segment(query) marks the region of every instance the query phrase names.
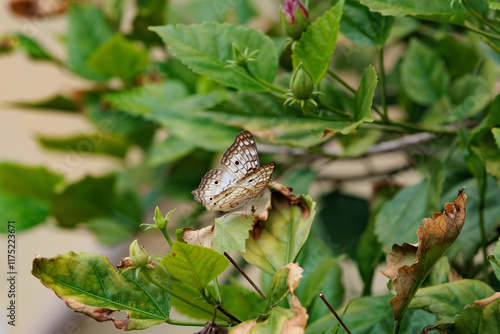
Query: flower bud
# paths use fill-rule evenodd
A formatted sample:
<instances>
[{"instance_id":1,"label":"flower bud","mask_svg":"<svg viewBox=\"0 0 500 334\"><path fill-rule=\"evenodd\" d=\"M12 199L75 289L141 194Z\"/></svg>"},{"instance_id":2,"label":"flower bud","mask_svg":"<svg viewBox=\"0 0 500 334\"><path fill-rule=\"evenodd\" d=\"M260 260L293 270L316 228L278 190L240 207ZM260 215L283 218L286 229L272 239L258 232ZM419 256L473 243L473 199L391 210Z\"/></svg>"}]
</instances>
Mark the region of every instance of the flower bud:
<instances>
[{"instance_id":1,"label":"flower bud","mask_svg":"<svg viewBox=\"0 0 500 334\"><path fill-rule=\"evenodd\" d=\"M305 67L304 67L302 61L298 66L293 75L290 82L290 87L294 97L300 100L304 100L310 97L313 92L314 88L314 83L312 77Z\"/></svg>"},{"instance_id":2,"label":"flower bud","mask_svg":"<svg viewBox=\"0 0 500 334\"><path fill-rule=\"evenodd\" d=\"M135 240L130 244L129 249L130 259L132 263L135 267L145 267L148 265L149 261L148 255L145 249L137 243L137 240Z\"/></svg>"},{"instance_id":3,"label":"flower bud","mask_svg":"<svg viewBox=\"0 0 500 334\"><path fill-rule=\"evenodd\" d=\"M301 1L297 0L286 0L283 4L283 6L280 11L280 15L282 24L288 36L295 40L299 39L303 31L305 31L309 24L308 12L305 6Z\"/></svg>"},{"instance_id":4,"label":"flower bud","mask_svg":"<svg viewBox=\"0 0 500 334\"><path fill-rule=\"evenodd\" d=\"M156 227L160 229L164 229L165 228L167 224L167 220L165 219L164 218L158 206L155 210L155 215L154 219Z\"/></svg>"},{"instance_id":5,"label":"flower bud","mask_svg":"<svg viewBox=\"0 0 500 334\"><path fill-rule=\"evenodd\" d=\"M244 54L236 43L232 43L232 49L235 61L235 65L236 64L243 67L246 65L247 61L246 55Z\"/></svg>"}]
</instances>

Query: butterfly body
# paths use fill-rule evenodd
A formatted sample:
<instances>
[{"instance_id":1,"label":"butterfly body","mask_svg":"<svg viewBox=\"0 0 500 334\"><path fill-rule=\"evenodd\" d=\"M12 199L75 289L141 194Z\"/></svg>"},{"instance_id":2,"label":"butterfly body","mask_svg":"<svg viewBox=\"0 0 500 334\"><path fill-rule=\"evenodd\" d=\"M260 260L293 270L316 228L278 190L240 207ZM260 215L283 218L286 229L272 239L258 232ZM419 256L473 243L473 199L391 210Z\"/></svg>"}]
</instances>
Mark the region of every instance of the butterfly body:
<instances>
[{"instance_id":1,"label":"butterfly body","mask_svg":"<svg viewBox=\"0 0 500 334\"><path fill-rule=\"evenodd\" d=\"M211 212L216 211L222 211L226 212L248 204L252 200L262 195L270 181L276 164L272 162L260 167L257 149L254 139L250 132L244 131L236 136L235 140L232 145L228 148L221 159L221 164L225 169L214 169L210 171L203 177L199 187L192 192L196 200L204 205L207 210Z\"/></svg>"}]
</instances>

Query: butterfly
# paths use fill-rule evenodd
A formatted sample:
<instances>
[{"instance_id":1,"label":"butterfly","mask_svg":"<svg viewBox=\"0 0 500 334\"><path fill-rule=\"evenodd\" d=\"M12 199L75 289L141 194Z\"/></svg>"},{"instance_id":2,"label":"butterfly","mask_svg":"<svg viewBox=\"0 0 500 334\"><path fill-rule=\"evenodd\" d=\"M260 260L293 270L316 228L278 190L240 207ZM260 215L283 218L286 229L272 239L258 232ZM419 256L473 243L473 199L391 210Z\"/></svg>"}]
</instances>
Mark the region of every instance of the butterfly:
<instances>
[{"instance_id":1,"label":"butterfly","mask_svg":"<svg viewBox=\"0 0 500 334\"><path fill-rule=\"evenodd\" d=\"M252 200L261 196L268 185L270 181L275 167L275 163L271 162L261 167L260 166L256 144L252 134L248 131L244 131L237 135L233 143L225 152L222 157L220 162L224 169L214 169L208 172L202 179L198 188L192 192L196 201L201 202L209 212L220 211L227 212L246 205Z\"/></svg>"}]
</instances>

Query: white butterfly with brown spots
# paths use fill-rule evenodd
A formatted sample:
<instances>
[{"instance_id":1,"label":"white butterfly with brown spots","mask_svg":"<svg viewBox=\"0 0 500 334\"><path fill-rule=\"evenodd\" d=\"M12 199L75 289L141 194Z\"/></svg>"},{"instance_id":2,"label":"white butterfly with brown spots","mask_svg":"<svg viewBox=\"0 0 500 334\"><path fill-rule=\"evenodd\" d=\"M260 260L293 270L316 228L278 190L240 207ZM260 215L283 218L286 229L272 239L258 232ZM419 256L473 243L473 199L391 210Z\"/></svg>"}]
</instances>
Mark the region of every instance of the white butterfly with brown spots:
<instances>
[{"instance_id":1,"label":"white butterfly with brown spots","mask_svg":"<svg viewBox=\"0 0 500 334\"><path fill-rule=\"evenodd\" d=\"M237 135L232 145L226 150L221 159L221 164L225 169L214 169L208 172L202 179L199 187L192 192L196 201L204 205L209 212L220 211L227 212L246 205L254 199L260 197L266 188L270 181L276 164L272 162L260 167L258 154L254 138L249 131L244 131Z\"/></svg>"}]
</instances>

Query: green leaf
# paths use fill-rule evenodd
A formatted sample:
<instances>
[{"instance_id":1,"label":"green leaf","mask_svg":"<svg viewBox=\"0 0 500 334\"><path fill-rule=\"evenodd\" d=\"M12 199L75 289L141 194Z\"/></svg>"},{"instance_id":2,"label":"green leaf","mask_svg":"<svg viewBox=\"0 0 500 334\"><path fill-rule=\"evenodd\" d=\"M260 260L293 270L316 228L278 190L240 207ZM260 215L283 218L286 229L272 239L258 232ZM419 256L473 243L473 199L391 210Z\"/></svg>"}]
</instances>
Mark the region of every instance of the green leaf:
<instances>
[{"instance_id":1,"label":"green leaf","mask_svg":"<svg viewBox=\"0 0 500 334\"><path fill-rule=\"evenodd\" d=\"M44 100L33 102L15 102L14 106L21 108L34 109L46 109L52 111L74 112L78 112L79 108L74 100L62 95L56 95L52 97Z\"/></svg>"},{"instance_id":2,"label":"green leaf","mask_svg":"<svg viewBox=\"0 0 500 334\"><path fill-rule=\"evenodd\" d=\"M400 71L400 78L403 90L408 97L414 102L425 105L429 105L440 99L446 92L448 88L450 80L449 75L442 61L438 56L437 52L415 38L411 38L406 54L403 58Z\"/></svg>"},{"instance_id":3,"label":"green leaf","mask_svg":"<svg viewBox=\"0 0 500 334\"><path fill-rule=\"evenodd\" d=\"M481 244L481 234L479 228L478 196L472 194L478 194L478 186L475 178L461 180L450 186L448 191L442 195L443 201L449 201L456 198L456 189L465 186L470 195L467 200L467 213L466 222L463 227L461 234L467 237L458 237L453 246L449 250L447 255L450 259L454 259L459 254L466 262L471 261L479 249ZM485 230L485 235L494 235L500 219L500 190L494 179L490 177L488 181L488 186L486 191L484 216Z\"/></svg>"},{"instance_id":4,"label":"green leaf","mask_svg":"<svg viewBox=\"0 0 500 334\"><path fill-rule=\"evenodd\" d=\"M435 265L433 269L431 271L428 278L428 281L430 285L437 285L446 283L449 281L450 269L451 268L449 260L446 256L444 256L440 258L440 259Z\"/></svg>"},{"instance_id":5,"label":"green leaf","mask_svg":"<svg viewBox=\"0 0 500 334\"><path fill-rule=\"evenodd\" d=\"M500 1L496 0L488 0L488 5L490 9L496 10L500 10Z\"/></svg>"},{"instance_id":6,"label":"green leaf","mask_svg":"<svg viewBox=\"0 0 500 334\"><path fill-rule=\"evenodd\" d=\"M222 254L225 252L230 252L234 250L245 252L245 243L249 236L249 232L253 226L253 217L242 215L228 215L215 220L214 235L212 241L213 247L215 251Z\"/></svg>"},{"instance_id":7,"label":"green leaf","mask_svg":"<svg viewBox=\"0 0 500 334\"><path fill-rule=\"evenodd\" d=\"M474 71L479 60L479 54L477 49L470 43L466 43L458 38L448 34L446 34L437 42L436 47L439 54L444 60L452 78L458 77Z\"/></svg>"},{"instance_id":8,"label":"green leaf","mask_svg":"<svg viewBox=\"0 0 500 334\"><path fill-rule=\"evenodd\" d=\"M185 243L174 242L171 252L162 259L161 263L172 277L180 281L187 286L193 288L203 294L206 286L226 269L230 262L222 255L211 249Z\"/></svg>"},{"instance_id":9,"label":"green leaf","mask_svg":"<svg viewBox=\"0 0 500 334\"><path fill-rule=\"evenodd\" d=\"M487 258L490 262L496 277L499 282L500 282L500 238L496 243L495 247L492 252Z\"/></svg>"},{"instance_id":10,"label":"green leaf","mask_svg":"<svg viewBox=\"0 0 500 334\"><path fill-rule=\"evenodd\" d=\"M378 12L383 15L396 16L412 16L420 19L433 21L437 22L457 24L464 24L466 17L466 8L459 2L447 0L423 0L419 1L405 0L360 0L361 3L369 7L371 11Z\"/></svg>"},{"instance_id":11,"label":"green leaf","mask_svg":"<svg viewBox=\"0 0 500 334\"><path fill-rule=\"evenodd\" d=\"M89 6L73 3L70 8L68 20L69 24L67 36L67 44L69 60L69 64L73 72L83 78L100 81L108 79L108 77L94 71L88 67L87 63L91 55L96 49L107 41L112 35L112 31L102 12L97 8Z\"/></svg>"},{"instance_id":12,"label":"green leaf","mask_svg":"<svg viewBox=\"0 0 500 334\"><path fill-rule=\"evenodd\" d=\"M130 238L133 233L131 230L130 226L124 225L122 221L108 217L99 217L88 220L87 225L88 229L94 233L96 237L99 242L105 245L117 245L121 242L123 242L127 239Z\"/></svg>"},{"instance_id":13,"label":"green leaf","mask_svg":"<svg viewBox=\"0 0 500 334\"><path fill-rule=\"evenodd\" d=\"M342 18L340 22L340 30L346 37L359 44L379 47L383 46L391 30L395 18L391 16L384 16L378 13L371 12L368 8L356 0L346 0L343 7Z\"/></svg>"},{"instance_id":14,"label":"green leaf","mask_svg":"<svg viewBox=\"0 0 500 334\"><path fill-rule=\"evenodd\" d=\"M58 60L41 46L36 40L29 37L23 34L19 33L13 33L7 35L2 43L12 43L16 49L24 50L30 58L35 61L49 61L54 63L59 64Z\"/></svg>"},{"instance_id":15,"label":"green leaf","mask_svg":"<svg viewBox=\"0 0 500 334\"><path fill-rule=\"evenodd\" d=\"M153 167L159 165L166 164L182 158L188 154L195 148L194 144L178 138L173 136L171 136L161 142L153 144L151 148L150 154L148 158L148 164Z\"/></svg>"},{"instance_id":16,"label":"green leaf","mask_svg":"<svg viewBox=\"0 0 500 334\"><path fill-rule=\"evenodd\" d=\"M50 204L53 192L56 185L62 180L62 176L51 172L43 167L30 167L18 165L10 163L0 163L0 192L1 192L11 197L16 197L31 198L45 204Z\"/></svg>"},{"instance_id":17,"label":"green leaf","mask_svg":"<svg viewBox=\"0 0 500 334\"><path fill-rule=\"evenodd\" d=\"M483 282L476 280L466 279L419 289L412 301L409 307L413 309L422 309L436 315L436 324L454 322L455 316L461 312L464 307L474 303L474 301L488 297L492 295L494 291L490 286Z\"/></svg>"},{"instance_id":18,"label":"green leaf","mask_svg":"<svg viewBox=\"0 0 500 334\"><path fill-rule=\"evenodd\" d=\"M19 197L11 197L6 195L0 190L0 206L3 210L0 210L0 218L4 223L5 228L0 229L0 233L4 234L8 232L6 227L7 221L15 221L16 231L19 232L33 227L38 224L45 222L50 212L50 206L34 198L18 196Z\"/></svg>"},{"instance_id":19,"label":"green leaf","mask_svg":"<svg viewBox=\"0 0 500 334\"><path fill-rule=\"evenodd\" d=\"M169 10L168 2L161 0L144 0L136 2L138 8L137 13L132 23L133 29L129 36L129 37L140 41L147 44L161 44L161 40L158 35L148 29L149 26L162 25L166 23L168 10Z\"/></svg>"},{"instance_id":20,"label":"green leaf","mask_svg":"<svg viewBox=\"0 0 500 334\"><path fill-rule=\"evenodd\" d=\"M302 62L304 66L310 73L315 83L319 83L326 73L328 69L331 57L334 51L341 18L344 1L340 0L338 4L333 7L310 25L297 42L293 49L292 57L294 69Z\"/></svg>"},{"instance_id":21,"label":"green leaf","mask_svg":"<svg viewBox=\"0 0 500 334\"><path fill-rule=\"evenodd\" d=\"M423 182L399 191L394 197L383 206L377 215L375 222L375 232L386 251L391 249L393 244L403 241L413 243L417 241L416 229L422 224L422 218L432 216L433 213L439 211L440 196L444 177L444 166L438 160L434 160L430 163L427 177ZM456 198L456 189L453 189L455 193Z\"/></svg>"},{"instance_id":22,"label":"green leaf","mask_svg":"<svg viewBox=\"0 0 500 334\"><path fill-rule=\"evenodd\" d=\"M226 310L231 310L230 312L239 319L243 321L256 318L265 311L266 300L254 291L241 286L234 282L232 282L231 286L225 285L220 285L222 305Z\"/></svg>"},{"instance_id":23,"label":"green leaf","mask_svg":"<svg viewBox=\"0 0 500 334\"><path fill-rule=\"evenodd\" d=\"M288 283L288 279L290 270L287 268L279 268L274 274L271 281L268 289L266 293L266 299L267 303L266 310L269 311L273 307L279 303L287 295L289 290Z\"/></svg>"},{"instance_id":24,"label":"green leaf","mask_svg":"<svg viewBox=\"0 0 500 334\"><path fill-rule=\"evenodd\" d=\"M392 296L386 295L381 296L356 298L350 305L343 317L343 321L352 333L361 334L383 334L392 333L394 325L393 316L389 301ZM403 319L399 333L405 333L409 334L418 333L426 326L433 322L434 315L428 313L420 310L409 310ZM306 327L306 334L319 334L331 332L336 326L338 322L334 316L330 313ZM340 326L338 333L346 334L346 331Z\"/></svg>"},{"instance_id":25,"label":"green leaf","mask_svg":"<svg viewBox=\"0 0 500 334\"><path fill-rule=\"evenodd\" d=\"M94 51L88 60L88 64L89 68L107 77L119 77L125 82L142 72L146 67L148 63L148 56L147 51L139 48L135 44L119 34L116 34L108 40Z\"/></svg>"},{"instance_id":26,"label":"green leaf","mask_svg":"<svg viewBox=\"0 0 500 334\"><path fill-rule=\"evenodd\" d=\"M473 116L484 109L489 103L493 92L493 88L483 77L475 75L469 73L461 77L454 81L449 91L452 107L446 112L449 116L449 122L452 122Z\"/></svg>"},{"instance_id":27,"label":"green leaf","mask_svg":"<svg viewBox=\"0 0 500 334\"><path fill-rule=\"evenodd\" d=\"M276 75L278 67L278 59L274 44L271 39L262 32L251 28L223 23L207 22L202 24L180 25L172 25L150 28L162 38L172 52L195 72L210 78L225 85L239 89L254 91L266 91L267 87L255 79L242 68L235 66L227 67L227 60L234 60L232 46L233 42L243 51L248 47L248 53L259 50L253 57L255 61L248 62L248 68L251 73L268 83L272 83Z\"/></svg>"},{"instance_id":28,"label":"green leaf","mask_svg":"<svg viewBox=\"0 0 500 334\"><path fill-rule=\"evenodd\" d=\"M88 221L93 218L104 217L113 215L113 209L114 197L113 193L116 177L111 175L99 178L95 178L91 176L86 176L85 178L67 186L63 191L54 195L52 206L52 213L57 220L60 226L67 227L73 227L79 223Z\"/></svg>"},{"instance_id":29,"label":"green leaf","mask_svg":"<svg viewBox=\"0 0 500 334\"><path fill-rule=\"evenodd\" d=\"M455 333L487 333L496 334L500 333L500 317L498 316L500 307L500 299L498 298L490 302L485 306L475 305L465 307L461 314L456 317L453 328Z\"/></svg>"},{"instance_id":30,"label":"green leaf","mask_svg":"<svg viewBox=\"0 0 500 334\"><path fill-rule=\"evenodd\" d=\"M376 129L359 128L354 132L352 132L348 135L339 137L339 142L341 143L343 151L342 154L343 157L358 157L363 155L368 152L369 149L378 142L382 134L382 132Z\"/></svg>"},{"instance_id":31,"label":"green leaf","mask_svg":"<svg viewBox=\"0 0 500 334\"><path fill-rule=\"evenodd\" d=\"M130 144L127 141L127 137L120 135L103 134L99 132L86 135L80 135L62 138L44 137L38 137L38 141L43 147L48 149L68 151L84 156L91 154L104 154L120 158L124 158Z\"/></svg>"},{"instance_id":32,"label":"green leaf","mask_svg":"<svg viewBox=\"0 0 500 334\"><path fill-rule=\"evenodd\" d=\"M303 196L299 195L298 198L308 209L304 212L296 205L278 210L274 210L270 211L269 216L262 231L258 239L253 236L246 240L246 252L242 254L243 258L248 262L256 266L267 273L273 275L278 269L287 264L294 261L307 238L315 215L315 205L310 196Z\"/></svg>"},{"instance_id":33,"label":"green leaf","mask_svg":"<svg viewBox=\"0 0 500 334\"><path fill-rule=\"evenodd\" d=\"M294 317L296 313L294 311L280 307L275 307L270 313L268 318L264 321L256 324L252 328L251 333L254 334L282 333L284 333L285 325L286 322Z\"/></svg>"},{"instance_id":34,"label":"green leaf","mask_svg":"<svg viewBox=\"0 0 500 334\"><path fill-rule=\"evenodd\" d=\"M373 122L374 119L371 113L371 108L375 90L377 85L377 77L375 69L371 64L363 72L361 79L360 84L355 94L354 103L354 123L347 127L341 130L341 134L347 134L353 129L357 128L361 123L368 122Z\"/></svg>"},{"instance_id":35,"label":"green leaf","mask_svg":"<svg viewBox=\"0 0 500 334\"><path fill-rule=\"evenodd\" d=\"M47 288L51 289L62 299L67 302L69 307L94 317L100 321L113 320L117 328L128 330L135 330L144 329L164 322L168 319L171 306L171 296L161 289L149 282L141 272L138 279L132 271L118 274L105 256L83 253L69 252L53 258L35 258L33 262L32 274L39 279ZM170 284L170 278L159 265L149 271L168 288ZM128 318L121 320L115 319L112 312L118 310L128 311Z\"/></svg>"},{"instance_id":36,"label":"green leaf","mask_svg":"<svg viewBox=\"0 0 500 334\"><path fill-rule=\"evenodd\" d=\"M285 180L284 184L292 187L295 194L308 194L310 185L313 183L316 176L316 171L310 168L296 168L290 172L287 176Z\"/></svg>"}]
</instances>

